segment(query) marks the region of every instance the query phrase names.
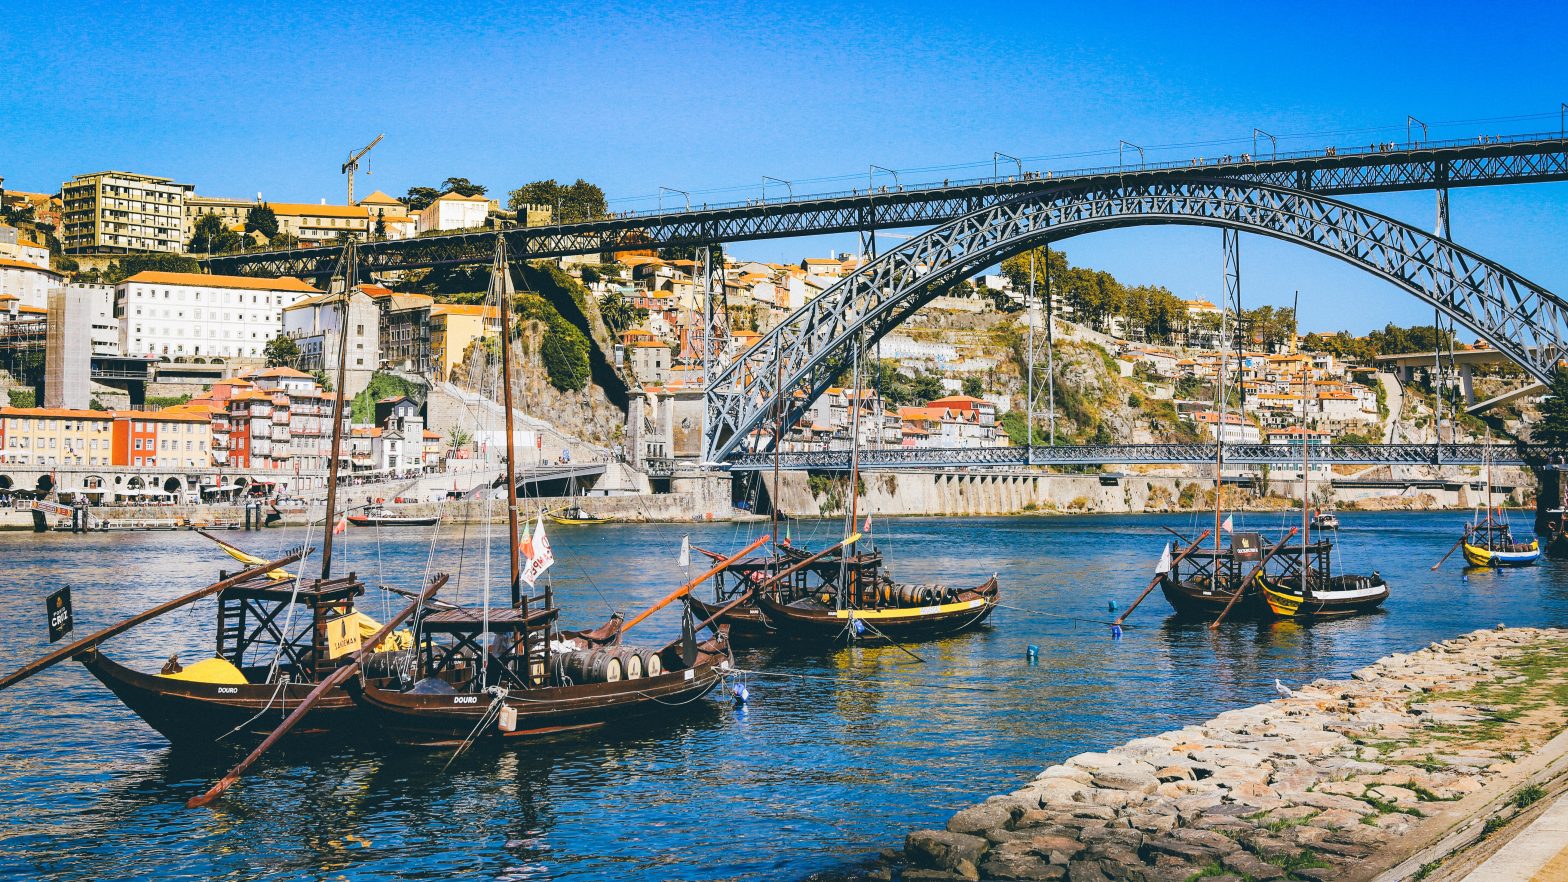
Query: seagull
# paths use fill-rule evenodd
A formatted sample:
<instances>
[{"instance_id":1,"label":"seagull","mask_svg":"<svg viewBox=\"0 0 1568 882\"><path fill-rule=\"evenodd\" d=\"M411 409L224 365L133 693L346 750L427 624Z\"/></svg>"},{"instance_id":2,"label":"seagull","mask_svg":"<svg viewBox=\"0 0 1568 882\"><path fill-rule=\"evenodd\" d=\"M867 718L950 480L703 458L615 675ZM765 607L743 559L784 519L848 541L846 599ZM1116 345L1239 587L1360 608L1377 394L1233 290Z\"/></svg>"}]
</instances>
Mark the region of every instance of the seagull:
<instances>
[{"instance_id":1,"label":"seagull","mask_svg":"<svg viewBox=\"0 0 1568 882\"><path fill-rule=\"evenodd\" d=\"M1277 677L1274 684L1275 691L1283 698L1292 698L1295 694L1290 688L1284 685Z\"/></svg>"}]
</instances>

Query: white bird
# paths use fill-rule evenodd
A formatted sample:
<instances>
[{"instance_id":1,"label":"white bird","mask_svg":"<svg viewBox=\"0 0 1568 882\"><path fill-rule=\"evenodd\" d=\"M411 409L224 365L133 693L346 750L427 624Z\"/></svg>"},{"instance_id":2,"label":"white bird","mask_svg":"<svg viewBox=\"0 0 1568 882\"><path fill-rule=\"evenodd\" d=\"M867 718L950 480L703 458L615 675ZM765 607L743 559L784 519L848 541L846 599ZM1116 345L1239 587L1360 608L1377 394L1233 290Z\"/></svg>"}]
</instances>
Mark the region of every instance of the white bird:
<instances>
[{"instance_id":1,"label":"white bird","mask_svg":"<svg viewBox=\"0 0 1568 882\"><path fill-rule=\"evenodd\" d=\"M1277 677L1274 684L1275 691L1283 698L1292 698L1295 694L1290 688L1284 685Z\"/></svg>"}]
</instances>

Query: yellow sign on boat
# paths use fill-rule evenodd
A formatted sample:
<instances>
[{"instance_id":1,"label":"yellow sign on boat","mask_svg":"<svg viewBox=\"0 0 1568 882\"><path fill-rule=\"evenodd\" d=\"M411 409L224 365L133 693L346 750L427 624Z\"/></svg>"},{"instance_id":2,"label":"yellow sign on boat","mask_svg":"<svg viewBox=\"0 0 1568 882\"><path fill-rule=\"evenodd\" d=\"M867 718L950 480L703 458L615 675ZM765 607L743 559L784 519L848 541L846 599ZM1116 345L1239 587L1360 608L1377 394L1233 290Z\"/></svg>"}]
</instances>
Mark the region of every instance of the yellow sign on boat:
<instances>
[{"instance_id":1,"label":"yellow sign on boat","mask_svg":"<svg viewBox=\"0 0 1568 882\"><path fill-rule=\"evenodd\" d=\"M354 615L346 615L331 620L326 624L329 658L334 659L359 650L362 644L362 636Z\"/></svg>"},{"instance_id":2,"label":"yellow sign on boat","mask_svg":"<svg viewBox=\"0 0 1568 882\"><path fill-rule=\"evenodd\" d=\"M871 620L908 617L911 611L909 608L892 608L890 609L864 610L837 610L834 614L836 618L845 619L850 618ZM921 607L914 612L918 615L931 615L975 609L986 605L986 599L975 599L971 600Z\"/></svg>"}]
</instances>

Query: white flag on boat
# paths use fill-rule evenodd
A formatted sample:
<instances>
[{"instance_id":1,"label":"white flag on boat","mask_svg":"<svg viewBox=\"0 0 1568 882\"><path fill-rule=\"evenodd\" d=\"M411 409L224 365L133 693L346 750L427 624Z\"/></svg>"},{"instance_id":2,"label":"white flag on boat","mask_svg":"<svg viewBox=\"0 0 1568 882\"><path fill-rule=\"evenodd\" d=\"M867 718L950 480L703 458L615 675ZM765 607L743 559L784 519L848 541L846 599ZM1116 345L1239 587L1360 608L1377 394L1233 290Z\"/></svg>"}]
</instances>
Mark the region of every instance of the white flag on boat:
<instances>
[{"instance_id":1,"label":"white flag on boat","mask_svg":"<svg viewBox=\"0 0 1568 882\"><path fill-rule=\"evenodd\" d=\"M536 581L553 563L553 555L544 528L542 514L538 520L532 537L525 546L528 551L528 560L520 577L529 585L534 585Z\"/></svg>"},{"instance_id":2,"label":"white flag on boat","mask_svg":"<svg viewBox=\"0 0 1568 882\"><path fill-rule=\"evenodd\" d=\"M1170 572L1172 565L1171 544L1167 542L1163 550L1162 555L1156 567L1155 574L1164 574Z\"/></svg>"},{"instance_id":3,"label":"white flag on boat","mask_svg":"<svg viewBox=\"0 0 1568 882\"><path fill-rule=\"evenodd\" d=\"M690 550L689 535L683 537L679 558L679 566L686 567L690 565Z\"/></svg>"},{"instance_id":4,"label":"white flag on boat","mask_svg":"<svg viewBox=\"0 0 1568 882\"><path fill-rule=\"evenodd\" d=\"M1227 516L1221 526L1221 530L1226 533L1230 533L1233 532L1233 516Z\"/></svg>"}]
</instances>

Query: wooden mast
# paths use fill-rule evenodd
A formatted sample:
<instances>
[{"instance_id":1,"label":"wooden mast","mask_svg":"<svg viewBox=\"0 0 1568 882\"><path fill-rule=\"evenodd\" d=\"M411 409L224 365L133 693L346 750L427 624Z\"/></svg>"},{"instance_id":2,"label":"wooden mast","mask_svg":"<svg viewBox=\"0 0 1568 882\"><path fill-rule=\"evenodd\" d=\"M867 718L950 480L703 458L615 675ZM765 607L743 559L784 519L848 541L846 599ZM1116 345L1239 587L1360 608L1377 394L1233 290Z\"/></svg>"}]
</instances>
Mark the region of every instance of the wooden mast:
<instances>
[{"instance_id":1,"label":"wooden mast","mask_svg":"<svg viewBox=\"0 0 1568 882\"><path fill-rule=\"evenodd\" d=\"M858 537L855 527L858 516L858 458L860 441L859 428L861 389L861 356L860 337L857 331L853 353L854 365L852 376L854 387L851 400L853 411L851 417L851 465L848 490L850 499L849 518L845 532L846 536ZM838 608L843 609L848 592L849 560L854 554L855 541L851 541L841 556Z\"/></svg>"},{"instance_id":2,"label":"wooden mast","mask_svg":"<svg viewBox=\"0 0 1568 882\"><path fill-rule=\"evenodd\" d=\"M1302 433L1303 475L1302 550L1300 561L1301 569L1301 584L1302 596L1304 600L1309 597L1308 577L1307 572L1309 560L1308 552L1309 540L1309 525L1308 508L1310 497L1310 485L1306 418L1307 414L1308 370L1304 363L1302 367L1302 414L1301 429Z\"/></svg>"},{"instance_id":3,"label":"wooden mast","mask_svg":"<svg viewBox=\"0 0 1568 882\"><path fill-rule=\"evenodd\" d=\"M503 423L505 434L507 501L508 505L508 541L510 560L510 582L512 607L526 610L527 603L521 589L520 538L517 489L515 440L513 426L513 393L511 369L511 330L510 315L512 302L505 234L497 235L497 243L493 268L493 279L496 286L499 311L504 416ZM524 628L525 652L527 647L527 634Z\"/></svg>"},{"instance_id":4,"label":"wooden mast","mask_svg":"<svg viewBox=\"0 0 1568 882\"><path fill-rule=\"evenodd\" d=\"M351 240L345 243L339 266L341 271L341 299L342 309L339 317L336 392L333 402L331 438L327 485L326 509L320 579L324 580L330 577L333 548L333 539L336 526L336 503L346 392L345 385L352 291L357 280L357 244Z\"/></svg>"}]
</instances>

